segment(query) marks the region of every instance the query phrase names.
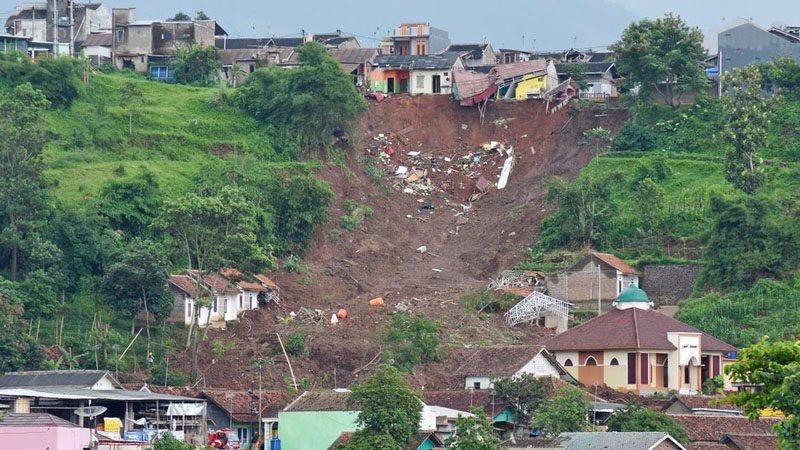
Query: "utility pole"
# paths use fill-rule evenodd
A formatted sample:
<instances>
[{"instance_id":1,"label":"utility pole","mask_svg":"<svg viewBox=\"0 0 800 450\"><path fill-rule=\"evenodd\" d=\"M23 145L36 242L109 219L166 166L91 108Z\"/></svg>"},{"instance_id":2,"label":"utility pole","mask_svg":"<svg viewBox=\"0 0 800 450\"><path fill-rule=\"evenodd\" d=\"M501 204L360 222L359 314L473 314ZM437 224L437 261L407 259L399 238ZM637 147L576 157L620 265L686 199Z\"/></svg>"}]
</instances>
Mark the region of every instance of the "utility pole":
<instances>
[{"instance_id":1,"label":"utility pole","mask_svg":"<svg viewBox=\"0 0 800 450\"><path fill-rule=\"evenodd\" d=\"M53 0L53 45L54 53L58 54L58 11L57 0Z\"/></svg>"},{"instance_id":2,"label":"utility pole","mask_svg":"<svg viewBox=\"0 0 800 450\"><path fill-rule=\"evenodd\" d=\"M72 58L75 54L75 50L74 45L75 47L74 22L74 0L69 0L68 3L69 7L69 11L70 29L69 28L70 36L70 55Z\"/></svg>"},{"instance_id":3,"label":"utility pole","mask_svg":"<svg viewBox=\"0 0 800 450\"><path fill-rule=\"evenodd\" d=\"M597 265L598 281L598 295L597 302L598 312L597 311L598 318L601 314L601 268L600 264Z\"/></svg>"}]
</instances>

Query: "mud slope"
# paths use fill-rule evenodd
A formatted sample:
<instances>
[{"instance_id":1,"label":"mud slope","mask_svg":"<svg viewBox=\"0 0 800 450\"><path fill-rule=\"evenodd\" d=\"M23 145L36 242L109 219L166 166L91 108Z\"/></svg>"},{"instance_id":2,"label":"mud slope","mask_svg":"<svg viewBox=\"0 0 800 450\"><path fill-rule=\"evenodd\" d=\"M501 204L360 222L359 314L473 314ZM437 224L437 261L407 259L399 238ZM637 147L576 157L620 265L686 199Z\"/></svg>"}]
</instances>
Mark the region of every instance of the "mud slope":
<instances>
[{"instance_id":1,"label":"mud slope","mask_svg":"<svg viewBox=\"0 0 800 450\"><path fill-rule=\"evenodd\" d=\"M400 303L441 323L446 354L443 362L420 367L413 377L418 387L439 388L458 384L450 375L467 343L539 342L548 332L534 327L508 328L499 316L476 317L458 304L462 292L487 282L490 277L524 258L551 206L544 204L545 182L551 176L574 177L592 158L592 150L580 144L584 130L599 126L615 130L625 119L624 112L612 112L608 115L586 110L577 111L567 108L553 115L546 114L542 103L535 101L491 104L483 125L475 108L461 108L445 97L397 97L372 105L353 144L357 147L347 158L346 170L331 164L317 174L331 183L338 197L331 223L319 229L305 258L310 270L305 274L276 273L275 278L284 291L281 305L254 312L225 331L212 331L200 361L206 386L253 388L252 358L275 354L264 383L273 388L284 389L289 371L277 344L276 331L284 335L299 328L309 334L311 356L292 360L297 378L306 378L312 386L345 386L364 373L357 371L379 353L383 324ZM408 194L392 188L388 192L368 177L359 161L367 158L391 173L411 151L433 154L442 171L429 174L442 189L427 196ZM480 165L448 174L445 156L454 164L488 140L514 145L516 160L505 190L489 189L489 193L471 204L467 199L475 183L465 173L477 170L495 184L504 156L484 156ZM340 308L348 309L349 318L334 326L328 323L288 325L278 320L303 306L323 310L326 320ZM345 198L369 205L375 212L357 230L336 235ZM375 136L391 133L393 155L388 160L377 157ZM216 338L237 340L237 349L221 357L207 350ZM381 295L387 303L384 307L369 307L367 301ZM414 250L424 244L429 251L423 255ZM436 208L422 210L420 200ZM385 187L395 180L387 172ZM398 131L406 138L396 138Z\"/></svg>"}]
</instances>

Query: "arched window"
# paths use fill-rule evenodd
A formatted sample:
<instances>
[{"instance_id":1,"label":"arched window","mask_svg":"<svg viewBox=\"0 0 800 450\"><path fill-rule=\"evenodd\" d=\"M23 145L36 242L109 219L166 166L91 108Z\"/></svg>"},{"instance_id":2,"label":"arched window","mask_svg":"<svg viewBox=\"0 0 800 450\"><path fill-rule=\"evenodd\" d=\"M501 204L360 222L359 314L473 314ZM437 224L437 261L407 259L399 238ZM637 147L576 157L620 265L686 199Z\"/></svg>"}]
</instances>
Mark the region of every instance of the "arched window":
<instances>
[{"instance_id":1,"label":"arched window","mask_svg":"<svg viewBox=\"0 0 800 450\"><path fill-rule=\"evenodd\" d=\"M568 358L564 363L564 366L567 367L573 366L572 360Z\"/></svg>"},{"instance_id":2,"label":"arched window","mask_svg":"<svg viewBox=\"0 0 800 450\"><path fill-rule=\"evenodd\" d=\"M597 366L597 362L595 358L592 356L588 356L585 362L586 367L587 366Z\"/></svg>"},{"instance_id":3,"label":"arched window","mask_svg":"<svg viewBox=\"0 0 800 450\"><path fill-rule=\"evenodd\" d=\"M618 366L619 364L617 358L612 358L611 362L610 360L610 365L613 366Z\"/></svg>"}]
</instances>

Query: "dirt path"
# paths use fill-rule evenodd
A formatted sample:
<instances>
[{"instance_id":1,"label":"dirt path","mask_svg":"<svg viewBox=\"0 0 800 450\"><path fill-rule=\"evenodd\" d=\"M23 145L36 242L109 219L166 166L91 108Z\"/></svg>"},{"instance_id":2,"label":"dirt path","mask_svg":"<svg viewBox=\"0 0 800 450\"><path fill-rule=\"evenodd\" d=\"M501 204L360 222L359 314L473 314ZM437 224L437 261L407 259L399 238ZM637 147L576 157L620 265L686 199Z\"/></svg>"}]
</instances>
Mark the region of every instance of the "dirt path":
<instances>
[{"instance_id":1,"label":"dirt path","mask_svg":"<svg viewBox=\"0 0 800 450\"><path fill-rule=\"evenodd\" d=\"M263 354L277 355L266 381L272 388L283 388L288 371L276 343L275 332L286 333L299 328L277 320L302 307L322 310L326 319L340 308L348 309L349 318L334 326L326 322L299 326L310 335L311 357L293 361L294 371L312 385L345 386L358 376L352 374L380 351L382 325L400 303L441 323L447 355L443 363L427 365L413 375L418 387L449 387L455 382L449 375L467 343L516 342L537 343L548 333L535 327L508 328L499 316L480 318L462 308L458 299L465 290L485 284L490 277L522 260L538 235L540 224L553 207L545 204L546 180L553 176L575 177L591 158L590 148L580 144L584 130L599 126L615 130L626 118L621 111L597 118L595 112L565 109L554 115L546 115L543 104L535 101L492 104L482 125L476 109L460 107L446 97L396 97L370 107L345 170L333 165L319 171L318 176L330 182L338 197L333 219L316 233L305 259L310 269L307 274L276 273L274 278L282 288L284 301L279 307L258 311L224 331L210 333L213 337L238 340L237 350L223 358L238 368L233 372L207 349L200 361L206 372L206 386L252 388L251 360ZM427 173L437 188L429 195L407 194L393 188L388 193L368 177L360 160L367 159L387 171L386 184L395 181L394 168L407 162L409 151L433 156L440 171ZM489 189L489 193L471 204L468 199L476 181L465 174L477 171L492 183L496 183L505 155L482 155L481 162L448 174L447 168L491 140L514 146L515 163L505 190ZM340 232L339 218L345 213L341 206L347 198L370 206L375 213L353 232ZM381 308L367 306L369 299L382 295L387 304ZM391 156L382 159L377 155L391 146ZM382 132L391 143L375 141ZM420 209L421 204L431 204L435 209ZM427 253L415 251L424 244Z\"/></svg>"}]
</instances>

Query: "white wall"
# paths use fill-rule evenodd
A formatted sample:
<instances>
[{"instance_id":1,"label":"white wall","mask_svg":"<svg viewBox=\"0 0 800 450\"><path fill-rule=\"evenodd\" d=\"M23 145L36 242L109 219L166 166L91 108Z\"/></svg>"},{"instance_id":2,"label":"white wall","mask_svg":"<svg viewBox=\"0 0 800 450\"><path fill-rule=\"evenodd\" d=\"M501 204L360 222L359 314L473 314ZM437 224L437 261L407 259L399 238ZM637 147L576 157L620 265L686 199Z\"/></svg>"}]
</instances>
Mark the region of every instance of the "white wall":
<instances>
[{"instance_id":1,"label":"white wall","mask_svg":"<svg viewBox=\"0 0 800 450\"><path fill-rule=\"evenodd\" d=\"M560 375L558 371L544 356L541 352L522 367L514 376L518 377L524 374L532 374L535 376L549 376L558 378Z\"/></svg>"},{"instance_id":2,"label":"white wall","mask_svg":"<svg viewBox=\"0 0 800 450\"><path fill-rule=\"evenodd\" d=\"M481 376L466 376L465 379L465 389L475 389L475 383L480 383L480 386L476 389L489 389L494 386L489 377Z\"/></svg>"},{"instance_id":3,"label":"white wall","mask_svg":"<svg viewBox=\"0 0 800 450\"><path fill-rule=\"evenodd\" d=\"M452 70L446 69L444 70L415 70L411 72L410 87L409 91L411 95L428 94L433 94L433 75L439 75L441 82L441 90L439 94L444 95L450 95L452 92Z\"/></svg>"}]
</instances>

